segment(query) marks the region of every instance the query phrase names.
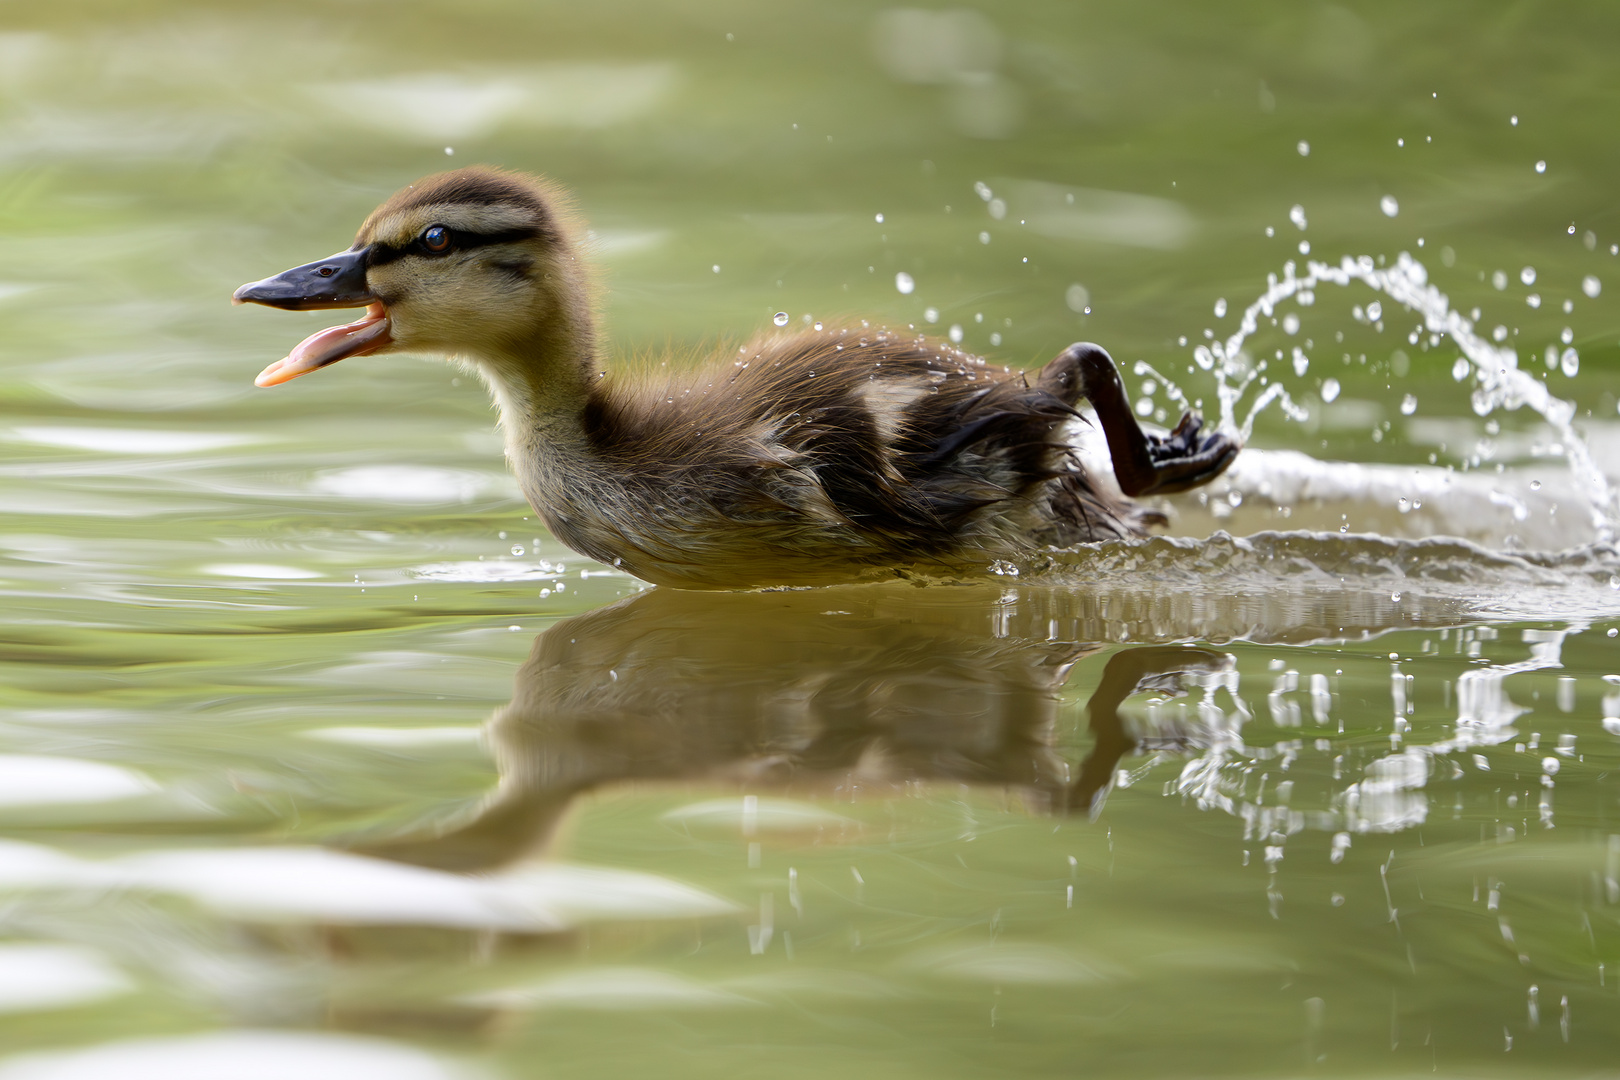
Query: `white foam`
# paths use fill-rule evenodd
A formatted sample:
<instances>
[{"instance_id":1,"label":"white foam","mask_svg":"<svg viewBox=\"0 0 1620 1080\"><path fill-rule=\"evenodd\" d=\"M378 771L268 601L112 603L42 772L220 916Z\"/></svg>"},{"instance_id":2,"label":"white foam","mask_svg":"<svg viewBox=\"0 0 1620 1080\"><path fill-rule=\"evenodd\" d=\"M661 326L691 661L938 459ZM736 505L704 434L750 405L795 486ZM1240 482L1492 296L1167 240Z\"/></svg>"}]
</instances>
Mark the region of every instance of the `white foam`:
<instances>
[{"instance_id":1,"label":"white foam","mask_svg":"<svg viewBox=\"0 0 1620 1080\"><path fill-rule=\"evenodd\" d=\"M476 560L435 563L413 568L406 572L411 576L430 580L471 583L525 581L555 581L558 576L556 569L549 564L499 560L474 561ZM604 570L598 573L612 573Z\"/></svg>"}]
</instances>

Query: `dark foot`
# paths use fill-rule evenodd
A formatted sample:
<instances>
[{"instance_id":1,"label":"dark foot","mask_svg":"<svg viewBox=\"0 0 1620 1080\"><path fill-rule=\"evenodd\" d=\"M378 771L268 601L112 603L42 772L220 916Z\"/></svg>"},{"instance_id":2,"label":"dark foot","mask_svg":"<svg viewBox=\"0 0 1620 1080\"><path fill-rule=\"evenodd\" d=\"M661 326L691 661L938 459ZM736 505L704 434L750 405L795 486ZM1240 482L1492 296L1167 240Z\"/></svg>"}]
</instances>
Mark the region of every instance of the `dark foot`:
<instances>
[{"instance_id":1,"label":"dark foot","mask_svg":"<svg viewBox=\"0 0 1620 1080\"><path fill-rule=\"evenodd\" d=\"M1076 343L1051 362L1040 375L1038 384L1071 403L1083 397L1091 402L1107 440L1115 474L1122 491L1129 496L1179 493L1207 482L1224 472L1241 450L1241 444L1225 432L1204 432L1202 417L1186 413L1174 431L1164 437L1143 432L1131 408L1121 376L1107 352L1095 344Z\"/></svg>"},{"instance_id":2,"label":"dark foot","mask_svg":"<svg viewBox=\"0 0 1620 1080\"><path fill-rule=\"evenodd\" d=\"M1152 690L1171 698L1182 696L1202 676L1227 670L1231 663L1224 655L1205 648L1178 646L1146 646L1121 650L1108 660L1098 686L1086 706L1094 742L1093 750L1081 764L1079 776L1067 795L1070 809L1087 811L1095 815L1113 782L1119 761L1137 747L1137 740L1128 732L1119 715L1119 707L1132 695Z\"/></svg>"}]
</instances>

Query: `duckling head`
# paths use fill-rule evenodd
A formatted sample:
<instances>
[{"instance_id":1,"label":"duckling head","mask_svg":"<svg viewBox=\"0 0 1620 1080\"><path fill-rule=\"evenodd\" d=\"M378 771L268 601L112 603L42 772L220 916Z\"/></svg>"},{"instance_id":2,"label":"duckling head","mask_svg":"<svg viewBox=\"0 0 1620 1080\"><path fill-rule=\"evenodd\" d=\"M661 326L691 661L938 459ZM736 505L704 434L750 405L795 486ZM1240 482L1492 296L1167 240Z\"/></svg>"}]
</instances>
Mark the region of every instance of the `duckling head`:
<instances>
[{"instance_id":1,"label":"duckling head","mask_svg":"<svg viewBox=\"0 0 1620 1080\"><path fill-rule=\"evenodd\" d=\"M484 167L472 167L427 177L399 191L367 217L349 250L238 288L232 300L295 310L366 307L361 319L313 334L257 377L257 386L275 386L351 356L393 352L431 353L463 359L501 382L522 381L537 359L571 354L580 365L590 363L590 321L584 278L560 195L537 179Z\"/></svg>"}]
</instances>

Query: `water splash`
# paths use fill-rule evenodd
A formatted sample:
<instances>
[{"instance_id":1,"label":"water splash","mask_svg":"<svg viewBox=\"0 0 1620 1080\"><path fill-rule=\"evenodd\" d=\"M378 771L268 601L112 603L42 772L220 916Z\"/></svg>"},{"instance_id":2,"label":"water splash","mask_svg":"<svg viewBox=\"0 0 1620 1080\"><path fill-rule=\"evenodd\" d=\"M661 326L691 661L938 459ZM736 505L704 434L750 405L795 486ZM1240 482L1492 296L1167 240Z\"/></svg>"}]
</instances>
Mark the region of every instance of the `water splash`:
<instances>
[{"instance_id":1,"label":"water splash","mask_svg":"<svg viewBox=\"0 0 1620 1080\"><path fill-rule=\"evenodd\" d=\"M1259 330L1261 318L1273 318L1279 304L1290 299L1306 307L1314 303L1316 288L1324 283L1345 286L1358 281L1421 316L1432 346L1447 335L1462 353L1452 373L1460 381L1473 373L1472 407L1481 418L1498 409L1531 408L1556 429L1577 485L1587 499L1592 524L1599 538L1607 542L1615 537L1616 492L1594 460L1585 440L1574 428L1576 405L1552 394L1545 382L1520 369L1517 350L1494 343L1476 332L1475 322L1449 307L1448 297L1428 281L1428 272L1422 264L1403 251L1392 266L1380 268L1370 256L1344 257L1337 266L1309 259L1304 276L1298 275L1292 259L1284 265L1282 278L1269 274L1267 290L1244 310L1238 328L1228 339L1197 346L1193 356L1199 367L1215 376L1221 426L1248 440L1258 413L1276 402L1292 419L1305 420L1307 411L1292 401L1282 383L1267 379L1243 350L1244 342ZM1256 379L1268 383L1239 423L1237 406ZM1309 360L1297 346L1294 350L1295 373L1302 376ZM1571 348L1565 370L1577 369L1578 357ZM1384 314L1369 304L1367 317L1374 322ZM1174 396L1184 404L1186 398L1177 391Z\"/></svg>"}]
</instances>

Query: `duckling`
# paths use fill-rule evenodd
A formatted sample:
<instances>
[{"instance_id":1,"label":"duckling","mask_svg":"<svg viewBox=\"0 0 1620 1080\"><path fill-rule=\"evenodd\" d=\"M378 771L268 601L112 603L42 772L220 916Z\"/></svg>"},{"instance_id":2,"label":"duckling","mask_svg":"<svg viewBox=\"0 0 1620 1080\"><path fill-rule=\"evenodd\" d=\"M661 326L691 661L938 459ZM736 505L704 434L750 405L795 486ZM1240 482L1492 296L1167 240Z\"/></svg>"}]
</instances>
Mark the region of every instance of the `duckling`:
<instances>
[{"instance_id":1,"label":"duckling","mask_svg":"<svg viewBox=\"0 0 1620 1080\"><path fill-rule=\"evenodd\" d=\"M1096 485L1082 468L1071 440L1080 399L1088 398L1107 441L1116 477L1126 497L1170 493L1205 483L1227 469L1241 445L1189 413L1169 435L1148 434L1137 424L1116 367L1101 347L1076 343L1032 379L926 337L852 325L764 335L688 374L634 381L604 372L579 228L565 193L540 178L475 166L424 178L398 192L367 217L348 251L239 287L232 299L292 310L365 307L361 319L314 333L257 377L257 386L275 386L353 356L407 351L442 355L483 377L499 409L508 459L528 500L553 534L570 548L657 584L701 588L813 585L917 573L959 574L1049 547L1140 535L1164 518Z\"/></svg>"}]
</instances>

